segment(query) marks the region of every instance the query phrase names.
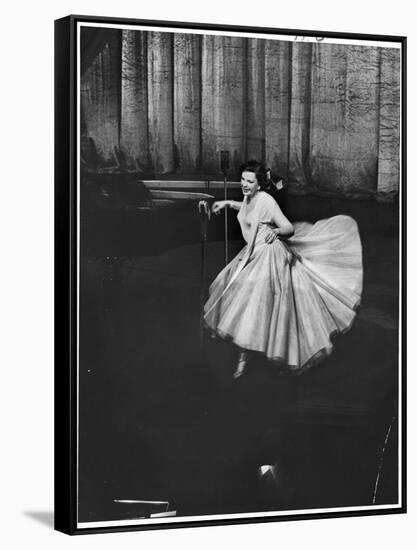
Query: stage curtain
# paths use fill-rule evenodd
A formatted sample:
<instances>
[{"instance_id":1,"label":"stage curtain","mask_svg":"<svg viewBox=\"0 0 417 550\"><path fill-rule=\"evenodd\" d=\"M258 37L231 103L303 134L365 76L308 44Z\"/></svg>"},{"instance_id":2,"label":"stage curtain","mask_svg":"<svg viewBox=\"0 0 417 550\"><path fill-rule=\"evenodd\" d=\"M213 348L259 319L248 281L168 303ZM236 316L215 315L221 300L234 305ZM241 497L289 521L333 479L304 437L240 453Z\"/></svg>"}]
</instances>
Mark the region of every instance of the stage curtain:
<instances>
[{"instance_id":1,"label":"stage curtain","mask_svg":"<svg viewBox=\"0 0 417 550\"><path fill-rule=\"evenodd\" d=\"M174 34L174 139L176 166L176 173L184 174L192 173L201 167L201 89L200 83L201 75L201 52L200 37L196 35Z\"/></svg>"},{"instance_id":2,"label":"stage curtain","mask_svg":"<svg viewBox=\"0 0 417 550\"><path fill-rule=\"evenodd\" d=\"M121 109L120 132L120 146L126 165L129 169L135 169L145 172L151 168L148 135L148 85L147 62L147 37L142 33L129 30L123 31L121 78Z\"/></svg>"},{"instance_id":3,"label":"stage curtain","mask_svg":"<svg viewBox=\"0 0 417 550\"><path fill-rule=\"evenodd\" d=\"M83 159L91 158L91 147L96 149L97 169L115 165L117 169L153 176L194 177L219 177L220 150L228 150L230 157L230 177L236 177L239 165L246 159L257 158L288 180L291 192L389 200L397 195L399 182L400 94L400 49L369 46L296 41L290 42L243 37L122 30L109 30L93 38L91 28L85 42L81 82L82 145L85 149Z\"/></svg>"},{"instance_id":4,"label":"stage curtain","mask_svg":"<svg viewBox=\"0 0 417 550\"><path fill-rule=\"evenodd\" d=\"M99 42L101 47L88 67L84 68L80 84L81 114L82 118L81 127L83 131L82 138L82 158L86 163L90 163L100 167L117 166L117 149L120 144L121 67L122 34L120 30L103 32L104 41Z\"/></svg>"}]
</instances>

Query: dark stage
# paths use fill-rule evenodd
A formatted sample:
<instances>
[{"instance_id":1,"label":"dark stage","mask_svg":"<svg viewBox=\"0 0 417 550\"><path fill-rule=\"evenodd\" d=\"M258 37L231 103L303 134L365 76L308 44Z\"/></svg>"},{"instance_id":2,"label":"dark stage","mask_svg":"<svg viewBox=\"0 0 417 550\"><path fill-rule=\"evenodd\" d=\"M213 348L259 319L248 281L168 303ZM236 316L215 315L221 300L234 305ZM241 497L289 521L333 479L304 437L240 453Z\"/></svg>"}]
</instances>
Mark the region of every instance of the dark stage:
<instances>
[{"instance_id":1,"label":"dark stage","mask_svg":"<svg viewBox=\"0 0 417 550\"><path fill-rule=\"evenodd\" d=\"M397 458L398 306L398 205L293 195L286 198L286 211L291 220L314 220L341 213L351 214L358 222L363 244L364 289L362 306L351 331L337 340L335 351L323 364L298 377L282 373L274 366L256 357L248 366L246 374L236 381L232 377L237 351L227 342L200 335L201 261L197 204L189 205L186 217L178 207L160 235L156 226L130 236L142 250L142 254L99 256L94 249L94 218L84 220L82 237L80 323L80 403L79 522L140 517L142 512L133 505L114 504L114 499L167 500L178 516L369 505L397 503ZM206 259L206 283L210 283L223 265L222 216L210 223ZM234 215L230 212L231 256L242 247ZM277 478L259 475L260 465L276 465ZM165 239L166 246L152 256L152 241ZM390 426L384 457L380 453ZM374 496L378 468L381 464L378 488Z\"/></svg>"}]
</instances>

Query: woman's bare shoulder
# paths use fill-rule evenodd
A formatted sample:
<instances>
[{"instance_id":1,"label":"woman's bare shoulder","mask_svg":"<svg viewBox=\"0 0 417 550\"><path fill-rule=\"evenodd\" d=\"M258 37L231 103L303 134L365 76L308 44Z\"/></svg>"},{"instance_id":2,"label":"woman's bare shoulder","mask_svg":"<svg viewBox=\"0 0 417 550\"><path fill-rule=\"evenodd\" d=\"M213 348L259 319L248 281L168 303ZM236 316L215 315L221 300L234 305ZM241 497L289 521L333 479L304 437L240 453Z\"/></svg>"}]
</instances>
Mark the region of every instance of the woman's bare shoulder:
<instances>
[{"instance_id":1,"label":"woman's bare shoulder","mask_svg":"<svg viewBox=\"0 0 417 550\"><path fill-rule=\"evenodd\" d=\"M264 191L262 191L262 201L263 205L273 208L277 206L279 206L278 202L268 193Z\"/></svg>"}]
</instances>

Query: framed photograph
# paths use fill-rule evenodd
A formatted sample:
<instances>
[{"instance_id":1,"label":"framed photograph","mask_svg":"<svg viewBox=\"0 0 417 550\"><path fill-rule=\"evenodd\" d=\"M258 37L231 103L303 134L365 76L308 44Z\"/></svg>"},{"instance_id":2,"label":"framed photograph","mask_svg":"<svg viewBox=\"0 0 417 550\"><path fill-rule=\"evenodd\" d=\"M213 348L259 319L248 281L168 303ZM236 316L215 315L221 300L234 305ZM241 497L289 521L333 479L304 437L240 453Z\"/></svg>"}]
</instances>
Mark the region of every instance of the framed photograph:
<instances>
[{"instance_id":1,"label":"framed photograph","mask_svg":"<svg viewBox=\"0 0 417 550\"><path fill-rule=\"evenodd\" d=\"M55 21L55 196L56 200L55 251L55 528L71 534L406 512L405 231L405 91L406 37L136 20L72 15Z\"/></svg>"}]
</instances>

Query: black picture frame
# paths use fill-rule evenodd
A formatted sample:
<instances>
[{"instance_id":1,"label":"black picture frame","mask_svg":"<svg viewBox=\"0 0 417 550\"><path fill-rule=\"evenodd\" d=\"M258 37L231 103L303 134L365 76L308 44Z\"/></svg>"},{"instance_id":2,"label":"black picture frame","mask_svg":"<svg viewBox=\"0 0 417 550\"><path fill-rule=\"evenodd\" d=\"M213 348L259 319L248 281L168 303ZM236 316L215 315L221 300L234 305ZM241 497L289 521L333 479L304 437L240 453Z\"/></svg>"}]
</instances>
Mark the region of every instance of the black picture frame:
<instances>
[{"instance_id":1,"label":"black picture frame","mask_svg":"<svg viewBox=\"0 0 417 550\"><path fill-rule=\"evenodd\" d=\"M406 513L406 420L406 207L406 69L407 37L302 30L250 27L104 17L71 15L55 21L55 529L71 535L93 533L252 523L402 513ZM175 522L154 520L141 523L105 521L102 527L95 522L81 527L78 521L78 463L79 443L77 433L79 418L79 400L78 345L79 321L77 311L79 262L77 214L80 202L77 185L79 159L78 142L78 115L79 101L77 85L78 49L78 26L83 23L99 25L128 25L164 29L179 29L185 31L208 31L285 36L293 36L294 40L311 39L320 40L339 39L399 44L401 54L401 175L398 207L401 214L399 233L400 245L401 289L401 338L399 343L401 358L398 368L400 387L400 453L401 461L398 465L398 483L401 490L401 498L397 505L344 510L302 511L278 515L258 514L255 518L239 513L201 519L176 518Z\"/></svg>"}]
</instances>

